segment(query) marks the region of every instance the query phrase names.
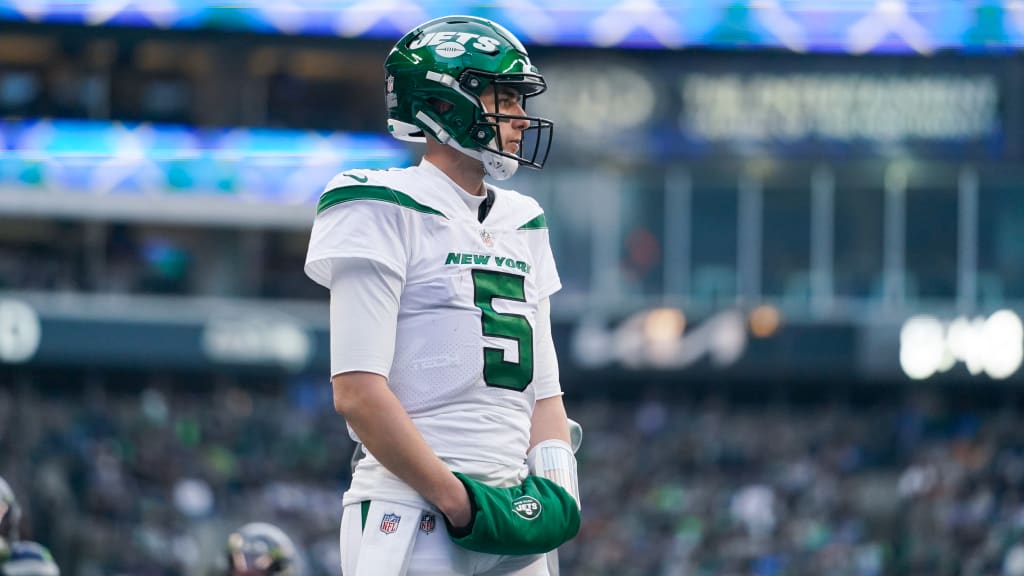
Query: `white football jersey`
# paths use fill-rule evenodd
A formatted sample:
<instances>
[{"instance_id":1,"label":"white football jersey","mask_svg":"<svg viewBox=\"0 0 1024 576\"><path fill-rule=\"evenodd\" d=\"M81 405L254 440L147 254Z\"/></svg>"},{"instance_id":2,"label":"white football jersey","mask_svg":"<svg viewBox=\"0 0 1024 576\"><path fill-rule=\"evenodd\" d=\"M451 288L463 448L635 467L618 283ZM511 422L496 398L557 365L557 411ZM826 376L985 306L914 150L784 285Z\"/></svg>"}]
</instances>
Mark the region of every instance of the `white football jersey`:
<instances>
[{"instance_id":1,"label":"white football jersey","mask_svg":"<svg viewBox=\"0 0 1024 576\"><path fill-rule=\"evenodd\" d=\"M355 170L336 175L320 198L306 262L306 273L320 284L330 287L331 258L367 258L385 265L404 278L394 353L388 384L434 452L453 469L498 484L510 484L523 479L534 401L561 393L556 366L539 366L534 362L535 320L538 303L562 287L552 257L544 213L537 201L513 191L490 186L495 202L482 224L459 195L459 188L438 169L426 161L416 167L383 171ZM422 500L370 456L361 462L345 502L377 498L423 504Z\"/></svg>"}]
</instances>

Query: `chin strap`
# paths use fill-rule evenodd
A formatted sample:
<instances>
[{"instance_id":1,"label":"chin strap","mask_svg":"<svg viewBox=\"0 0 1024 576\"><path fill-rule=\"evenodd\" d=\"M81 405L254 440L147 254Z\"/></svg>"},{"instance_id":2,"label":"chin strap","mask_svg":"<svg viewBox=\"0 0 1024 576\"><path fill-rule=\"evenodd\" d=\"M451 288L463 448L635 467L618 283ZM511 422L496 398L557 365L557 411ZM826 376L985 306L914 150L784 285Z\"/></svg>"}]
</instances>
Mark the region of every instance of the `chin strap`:
<instances>
[{"instance_id":1,"label":"chin strap","mask_svg":"<svg viewBox=\"0 0 1024 576\"><path fill-rule=\"evenodd\" d=\"M467 149L458 144L454 139L448 139L447 144L466 155L481 161L488 176L500 181L508 179L515 174L519 166L519 162L512 158L506 157L488 150ZM490 144L494 147L494 141Z\"/></svg>"},{"instance_id":2,"label":"chin strap","mask_svg":"<svg viewBox=\"0 0 1024 576\"><path fill-rule=\"evenodd\" d=\"M488 176L500 181L508 179L515 174L519 166L519 162L512 158L487 150L470 149L462 146L446 131L428 115L421 110L416 115L417 119L429 128L436 139L440 142L448 145L466 155L481 161ZM498 148L496 140L492 140L490 144L491 148Z\"/></svg>"},{"instance_id":3,"label":"chin strap","mask_svg":"<svg viewBox=\"0 0 1024 576\"><path fill-rule=\"evenodd\" d=\"M508 179L515 174L519 166L519 162L514 159L489 151L482 151L482 159L486 173L493 178L500 181Z\"/></svg>"}]
</instances>

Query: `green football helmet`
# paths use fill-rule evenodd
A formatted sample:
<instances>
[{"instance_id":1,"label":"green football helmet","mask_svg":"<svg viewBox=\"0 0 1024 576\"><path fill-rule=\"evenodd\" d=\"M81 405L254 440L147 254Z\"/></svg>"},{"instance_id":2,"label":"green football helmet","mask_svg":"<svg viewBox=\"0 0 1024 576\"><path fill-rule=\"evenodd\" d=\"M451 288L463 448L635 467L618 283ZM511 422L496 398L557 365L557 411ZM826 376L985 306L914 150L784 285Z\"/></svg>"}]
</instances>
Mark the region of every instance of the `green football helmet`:
<instances>
[{"instance_id":1,"label":"green football helmet","mask_svg":"<svg viewBox=\"0 0 1024 576\"><path fill-rule=\"evenodd\" d=\"M298 555L294 544L284 531L272 524L261 522L253 522L243 526L229 536L227 550L228 576L295 576L299 574Z\"/></svg>"},{"instance_id":2,"label":"green football helmet","mask_svg":"<svg viewBox=\"0 0 1024 576\"><path fill-rule=\"evenodd\" d=\"M0 576L60 576L60 569L49 550L44 546L38 543L29 541L19 541L11 544L11 550L9 556L0 563Z\"/></svg>"},{"instance_id":3,"label":"green football helmet","mask_svg":"<svg viewBox=\"0 0 1024 576\"><path fill-rule=\"evenodd\" d=\"M21 516L20 506L13 491L4 479L0 476L0 561L10 555L10 545L19 539L19 527Z\"/></svg>"},{"instance_id":4,"label":"green football helmet","mask_svg":"<svg viewBox=\"0 0 1024 576\"><path fill-rule=\"evenodd\" d=\"M543 92L547 88L544 78L533 64L521 42L505 28L487 19L470 16L447 16L429 21L413 29L397 42L385 61L388 131L398 140L424 142L428 134L470 156L481 160L488 175L500 180L510 177L521 164L538 169L544 166L550 147L554 123L543 118L498 113L498 94L504 87L518 91L524 111L527 99ZM513 120L528 120L519 153L502 150L501 124ZM493 86L495 101L491 112L486 111L482 97L486 89Z\"/></svg>"}]
</instances>

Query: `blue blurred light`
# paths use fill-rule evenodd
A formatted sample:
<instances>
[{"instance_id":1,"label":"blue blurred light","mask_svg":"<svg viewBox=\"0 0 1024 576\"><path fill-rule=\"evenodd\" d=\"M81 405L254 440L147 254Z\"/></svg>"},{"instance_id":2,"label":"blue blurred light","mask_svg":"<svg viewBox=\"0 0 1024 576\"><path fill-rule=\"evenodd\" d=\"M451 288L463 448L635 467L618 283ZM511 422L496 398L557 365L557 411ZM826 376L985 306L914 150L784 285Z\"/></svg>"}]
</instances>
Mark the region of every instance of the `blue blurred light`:
<instances>
[{"instance_id":1,"label":"blue blurred light","mask_svg":"<svg viewBox=\"0 0 1024 576\"><path fill-rule=\"evenodd\" d=\"M244 128L222 129L197 129L180 125L64 120L14 120L0 122L0 184L95 194L194 194L235 195L249 200L297 204L315 202L326 182L338 172L353 168L386 168L408 165L412 160L410 150L386 135Z\"/></svg>"},{"instance_id":2,"label":"blue blurred light","mask_svg":"<svg viewBox=\"0 0 1024 576\"><path fill-rule=\"evenodd\" d=\"M1015 0L713 0L593 0L585 3L573 0L485 3L462 0L436 0L431 2L362 0L290 2L235 2L228 6L220 2L189 0L98 2L0 0L0 20L64 23L98 26L117 26L244 31L273 34L293 34L394 39L421 21L449 14L468 14L496 19L530 44L655 48L706 47L733 49L786 49L801 52L884 52L929 54L937 50L972 51L1003 51L1024 45L1024 11Z\"/></svg>"}]
</instances>

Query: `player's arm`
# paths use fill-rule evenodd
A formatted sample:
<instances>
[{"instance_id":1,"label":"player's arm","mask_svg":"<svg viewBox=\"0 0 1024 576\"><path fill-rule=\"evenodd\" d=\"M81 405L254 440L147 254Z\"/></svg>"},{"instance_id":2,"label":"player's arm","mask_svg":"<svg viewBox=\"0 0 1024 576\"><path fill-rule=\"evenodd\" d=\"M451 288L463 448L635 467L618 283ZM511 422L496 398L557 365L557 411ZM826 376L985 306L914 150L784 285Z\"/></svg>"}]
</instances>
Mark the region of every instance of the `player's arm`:
<instances>
[{"instance_id":1,"label":"player's arm","mask_svg":"<svg viewBox=\"0 0 1024 576\"><path fill-rule=\"evenodd\" d=\"M535 338L534 346L535 364L534 384L538 399L532 416L530 445L531 449L542 441L553 439L569 442L567 417L562 398L557 357L552 336L550 314L550 300L544 297L538 305L534 328Z\"/></svg>"},{"instance_id":2,"label":"player's arm","mask_svg":"<svg viewBox=\"0 0 1024 576\"><path fill-rule=\"evenodd\" d=\"M535 326L535 380L537 399L531 421L531 435L527 461L531 473L552 480L571 494L579 506L579 493L576 461L571 445L568 420L562 398L555 350L551 333L550 302L546 297L539 303Z\"/></svg>"},{"instance_id":3,"label":"player's arm","mask_svg":"<svg viewBox=\"0 0 1024 576\"><path fill-rule=\"evenodd\" d=\"M389 470L441 510L453 526L463 526L470 521L470 503L463 485L433 452L416 428L406 411L387 385L387 379L394 353L399 303L405 279L400 272L380 262L362 258L342 258L331 262L331 347L333 400L336 411L342 415L368 450Z\"/></svg>"},{"instance_id":4,"label":"player's arm","mask_svg":"<svg viewBox=\"0 0 1024 576\"><path fill-rule=\"evenodd\" d=\"M530 449L543 441L555 439L569 444L570 440L567 416L562 396L554 396L537 400L531 422L531 428Z\"/></svg>"},{"instance_id":5,"label":"player's arm","mask_svg":"<svg viewBox=\"0 0 1024 576\"><path fill-rule=\"evenodd\" d=\"M464 485L433 452L415 427L411 419L388 386L385 378L381 375L367 372L346 372L332 377L335 410L342 414L366 447L386 468L440 509L455 527L465 526L470 520L470 504Z\"/></svg>"}]
</instances>

